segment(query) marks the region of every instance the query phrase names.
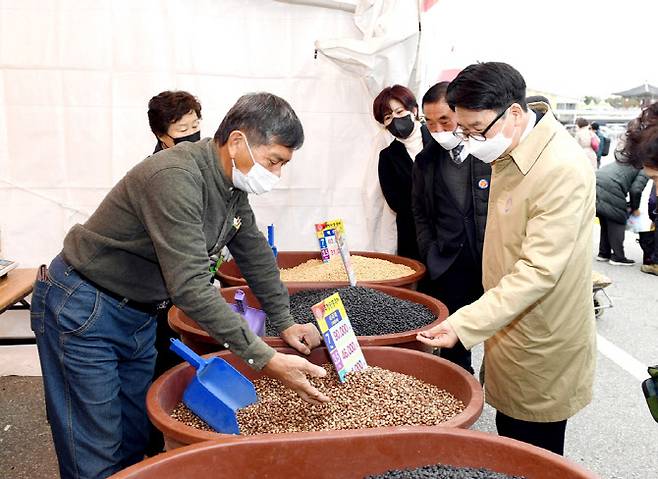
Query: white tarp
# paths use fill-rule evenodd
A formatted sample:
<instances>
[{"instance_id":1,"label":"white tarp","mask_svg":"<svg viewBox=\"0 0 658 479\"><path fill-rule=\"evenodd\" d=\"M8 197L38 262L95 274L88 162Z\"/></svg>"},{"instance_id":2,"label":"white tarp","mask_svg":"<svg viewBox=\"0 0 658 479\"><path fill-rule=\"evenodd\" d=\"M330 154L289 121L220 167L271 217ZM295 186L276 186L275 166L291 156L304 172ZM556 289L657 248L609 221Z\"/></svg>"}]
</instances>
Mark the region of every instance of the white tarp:
<instances>
[{"instance_id":1,"label":"white tarp","mask_svg":"<svg viewBox=\"0 0 658 479\"><path fill-rule=\"evenodd\" d=\"M414 1L401 2L394 0L362 0L356 7L354 21L361 34L361 38L347 38L321 39L316 42L316 48L348 74L362 79L369 94L373 100L385 86L396 84L406 85L413 90L418 87L417 71L418 51L420 43L420 33L419 29L420 15L418 2ZM363 217L365 226L370 239L369 248L379 251L395 253L397 232L394 212L388 208L381 191L377 174L370 174L377 171L379 153L392 139L380 127L379 134L370 142L371 148L366 160L365 176L363 177L362 190Z\"/></svg>"},{"instance_id":2,"label":"white tarp","mask_svg":"<svg viewBox=\"0 0 658 479\"><path fill-rule=\"evenodd\" d=\"M49 261L60 249L64 235L75 222L83 222L126 171L152 152L155 142L146 122L147 102L152 96L166 89L184 89L199 97L203 107L202 136L212 136L228 108L245 92L269 91L287 99L299 115L305 129L306 143L294 156L275 192L251 200L261 227L275 223L279 250L316 249L313 223L338 217L345 219L351 248L390 251L394 246L394 225L378 191L376 155L391 139L372 118L372 100L379 88L395 82L429 85L437 75L421 69L414 73L418 40L418 3L414 0L372 0L335 2L356 5L356 12L305 5L301 1L247 0L4 0L0 2L0 221L2 254L27 266Z\"/></svg>"}]
</instances>

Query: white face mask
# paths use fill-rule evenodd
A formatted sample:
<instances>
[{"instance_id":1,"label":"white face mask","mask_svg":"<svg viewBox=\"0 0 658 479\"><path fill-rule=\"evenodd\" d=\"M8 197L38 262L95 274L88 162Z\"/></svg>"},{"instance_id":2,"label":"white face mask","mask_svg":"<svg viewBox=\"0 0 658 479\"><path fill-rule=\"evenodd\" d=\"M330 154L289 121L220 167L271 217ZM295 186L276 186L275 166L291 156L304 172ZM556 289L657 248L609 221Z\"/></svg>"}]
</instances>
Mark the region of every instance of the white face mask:
<instances>
[{"instance_id":1,"label":"white face mask","mask_svg":"<svg viewBox=\"0 0 658 479\"><path fill-rule=\"evenodd\" d=\"M503 135L501 127L501 131L491 138L489 138L484 141L467 141L465 147L467 153L477 158L484 163L491 163L497 159L508 149L512 142L512 137L508 138Z\"/></svg>"},{"instance_id":2,"label":"white face mask","mask_svg":"<svg viewBox=\"0 0 658 479\"><path fill-rule=\"evenodd\" d=\"M450 131L441 131L439 132L431 132L432 137L446 150L451 150L460 144L462 140L456 136Z\"/></svg>"},{"instance_id":3,"label":"white face mask","mask_svg":"<svg viewBox=\"0 0 658 479\"><path fill-rule=\"evenodd\" d=\"M239 132L243 137L253 164L253 165L246 175L239 170L235 165L235 160L232 159L233 166L232 171L232 181L235 187L248 193L259 195L271 191L278 182L280 178L275 174L269 171L255 160L246 137L242 132Z\"/></svg>"}]
</instances>

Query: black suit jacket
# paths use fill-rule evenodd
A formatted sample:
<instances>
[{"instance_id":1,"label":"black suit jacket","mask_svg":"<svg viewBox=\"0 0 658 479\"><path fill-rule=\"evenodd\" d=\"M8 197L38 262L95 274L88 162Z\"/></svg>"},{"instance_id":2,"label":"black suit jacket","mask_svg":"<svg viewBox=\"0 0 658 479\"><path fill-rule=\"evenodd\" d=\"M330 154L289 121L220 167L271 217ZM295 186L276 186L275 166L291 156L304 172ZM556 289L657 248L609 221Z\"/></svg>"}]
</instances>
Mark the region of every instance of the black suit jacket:
<instances>
[{"instance_id":1,"label":"black suit jacket","mask_svg":"<svg viewBox=\"0 0 658 479\"><path fill-rule=\"evenodd\" d=\"M491 178L491 167L469 155L465 161L470 163L470 181L471 199L469 211L463 212L445 184L442 165L452 161L450 153L433 140L417 155L413 170L413 181L412 204L416 226L417 238L421 260L426 264L430 278L435 279L442 275L453 263L463 247L469 247L471 256L477 264L481 264L482 252L487 215L489 189Z\"/></svg>"},{"instance_id":2,"label":"black suit jacket","mask_svg":"<svg viewBox=\"0 0 658 479\"><path fill-rule=\"evenodd\" d=\"M396 214L396 222L398 231L397 254L415 259L420 259L416 235L416 231L412 209L412 173L413 161L408 153L404 144L396 139L387 147L381 151L379 156L378 171L380 185L387 204ZM421 124L421 133L424 147L434 141L426 127Z\"/></svg>"}]
</instances>

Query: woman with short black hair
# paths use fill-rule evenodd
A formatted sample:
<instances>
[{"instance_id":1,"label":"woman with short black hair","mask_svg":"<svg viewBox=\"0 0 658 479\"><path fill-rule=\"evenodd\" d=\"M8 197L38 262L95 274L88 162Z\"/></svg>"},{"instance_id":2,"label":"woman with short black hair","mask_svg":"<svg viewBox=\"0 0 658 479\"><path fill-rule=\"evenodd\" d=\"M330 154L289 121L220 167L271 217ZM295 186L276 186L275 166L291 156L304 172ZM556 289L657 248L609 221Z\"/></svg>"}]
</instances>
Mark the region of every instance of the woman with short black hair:
<instances>
[{"instance_id":1,"label":"woman with short black hair","mask_svg":"<svg viewBox=\"0 0 658 479\"><path fill-rule=\"evenodd\" d=\"M201 105L197 98L185 91L164 91L150 99L148 106L148 116L150 128L158 141L155 148L154 153L173 146L183 141L189 141L194 142L200 140Z\"/></svg>"},{"instance_id":2,"label":"woman with short black hair","mask_svg":"<svg viewBox=\"0 0 658 479\"><path fill-rule=\"evenodd\" d=\"M373 105L374 118L396 138L386 148L381 151L379 157L378 172L381 189L388 205L396 214L397 236L397 254L403 256L420 260L414 220L411 203L412 169L416 155L432 140L430 132L418 119L418 106L414 94L407 88L401 85L393 85L382 90L375 99Z\"/></svg>"},{"instance_id":3,"label":"woman with short black hair","mask_svg":"<svg viewBox=\"0 0 658 479\"><path fill-rule=\"evenodd\" d=\"M153 154L185 141L195 142L201 139L200 131L201 105L197 98L185 90L172 91L166 90L151 98L148 104L148 119L150 128L157 140ZM154 381L165 372L181 362L180 357L170 349L170 339L180 337L168 324L169 306L158 311L157 315L156 348L157 354L153 379ZM153 456L164 451L164 438L162 434L152 423L149 442L145 452L147 456Z\"/></svg>"}]
</instances>

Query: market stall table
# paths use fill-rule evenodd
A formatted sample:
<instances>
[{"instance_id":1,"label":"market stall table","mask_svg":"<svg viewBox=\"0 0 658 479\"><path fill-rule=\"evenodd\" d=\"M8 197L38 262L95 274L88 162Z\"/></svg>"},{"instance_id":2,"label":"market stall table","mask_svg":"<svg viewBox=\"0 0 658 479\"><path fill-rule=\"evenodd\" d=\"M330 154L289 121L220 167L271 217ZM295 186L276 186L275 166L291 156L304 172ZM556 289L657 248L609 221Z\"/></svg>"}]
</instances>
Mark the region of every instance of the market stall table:
<instances>
[{"instance_id":1,"label":"market stall table","mask_svg":"<svg viewBox=\"0 0 658 479\"><path fill-rule=\"evenodd\" d=\"M0 315L8 310L22 310L29 309L30 305L25 299L32 291L37 272L37 269L14 269L0 279ZM0 338L0 344L34 344L34 338Z\"/></svg>"}]
</instances>

